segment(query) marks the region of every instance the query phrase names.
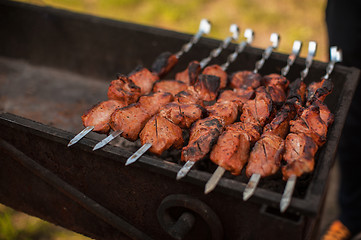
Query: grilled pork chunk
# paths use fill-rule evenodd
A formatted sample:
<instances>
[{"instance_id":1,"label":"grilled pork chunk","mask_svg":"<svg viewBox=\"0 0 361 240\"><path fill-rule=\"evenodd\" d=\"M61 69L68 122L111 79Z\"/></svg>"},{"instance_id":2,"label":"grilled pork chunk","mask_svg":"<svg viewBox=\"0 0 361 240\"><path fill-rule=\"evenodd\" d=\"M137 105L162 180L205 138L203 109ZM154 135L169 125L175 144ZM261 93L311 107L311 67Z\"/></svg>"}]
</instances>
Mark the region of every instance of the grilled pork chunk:
<instances>
[{"instance_id":1,"label":"grilled pork chunk","mask_svg":"<svg viewBox=\"0 0 361 240\"><path fill-rule=\"evenodd\" d=\"M94 126L93 132L94 131L99 133L103 133L107 134L110 130L110 126L109 123L111 114L116 110L116 109L121 108L126 106L126 103L122 101L114 100L108 100L97 104L90 109L84 114L82 116L83 125L86 127L90 126Z\"/></svg>"},{"instance_id":2,"label":"grilled pork chunk","mask_svg":"<svg viewBox=\"0 0 361 240\"><path fill-rule=\"evenodd\" d=\"M146 124L139 136L141 140L142 145L147 143L151 143L152 147L148 150L155 154L160 155L166 150L172 147L176 148L180 148L183 146L183 142L182 131L180 127L169 121L165 118L160 116L157 114L150 119Z\"/></svg>"},{"instance_id":3,"label":"grilled pork chunk","mask_svg":"<svg viewBox=\"0 0 361 240\"><path fill-rule=\"evenodd\" d=\"M169 52L163 52L158 56L152 65L152 69L151 67L152 72L156 73L159 77L162 77L168 73L175 65L178 61L178 58L173 54Z\"/></svg>"},{"instance_id":4,"label":"grilled pork chunk","mask_svg":"<svg viewBox=\"0 0 361 240\"><path fill-rule=\"evenodd\" d=\"M163 93L159 92L146 96L142 96L138 103L129 105L129 106L116 110L111 116L110 126L114 130L119 130L123 131L121 136L131 141L137 140L139 134L149 119L160 110L160 108L168 103L172 100L172 95L169 93Z\"/></svg>"},{"instance_id":5,"label":"grilled pork chunk","mask_svg":"<svg viewBox=\"0 0 361 240\"><path fill-rule=\"evenodd\" d=\"M288 163L282 167L283 180L287 180L290 176L295 175L298 177L305 173L313 171L315 162L314 157L318 149L317 145L313 139L307 135L303 133L289 133L285 141L285 152L282 158Z\"/></svg>"},{"instance_id":6,"label":"grilled pork chunk","mask_svg":"<svg viewBox=\"0 0 361 240\"><path fill-rule=\"evenodd\" d=\"M154 84L153 88L153 92L168 92L172 94L174 96L178 93L187 89L188 85L180 81L174 80L161 80L163 81L158 81Z\"/></svg>"},{"instance_id":7,"label":"grilled pork chunk","mask_svg":"<svg viewBox=\"0 0 361 240\"><path fill-rule=\"evenodd\" d=\"M261 84L261 82L262 78L260 74L252 72L253 71L240 71L235 73L231 76L230 85L233 88L246 88L251 87L254 89L258 88Z\"/></svg>"},{"instance_id":8,"label":"grilled pork chunk","mask_svg":"<svg viewBox=\"0 0 361 240\"><path fill-rule=\"evenodd\" d=\"M227 74L219 65L215 64L210 66L209 66L205 68L202 72L203 75L212 75L216 76L220 78L220 89L225 88L227 85Z\"/></svg>"},{"instance_id":9,"label":"grilled pork chunk","mask_svg":"<svg viewBox=\"0 0 361 240\"><path fill-rule=\"evenodd\" d=\"M133 72L128 75L128 78L132 80L141 90L141 95L145 95L150 93L152 91L153 85L159 79L158 75L155 74L151 72L147 69L143 67L136 68Z\"/></svg>"},{"instance_id":10,"label":"grilled pork chunk","mask_svg":"<svg viewBox=\"0 0 361 240\"><path fill-rule=\"evenodd\" d=\"M191 61L188 65L188 66L184 71L180 72L175 75L175 79L184 83L189 86L192 85L194 85L197 80L198 76L201 72L201 70L200 63L197 61Z\"/></svg>"},{"instance_id":11,"label":"grilled pork chunk","mask_svg":"<svg viewBox=\"0 0 361 240\"><path fill-rule=\"evenodd\" d=\"M133 103L137 101L141 94L141 89L137 85L136 86L132 80L123 75L119 75L117 79L112 81L109 86L107 95L110 100L117 100L125 102L127 105Z\"/></svg>"},{"instance_id":12,"label":"grilled pork chunk","mask_svg":"<svg viewBox=\"0 0 361 240\"><path fill-rule=\"evenodd\" d=\"M199 105L195 104L180 104L177 102L173 102L168 104L160 111L159 116L166 118L168 120L173 123L182 128L190 128L191 124L199 119L201 119L205 114L205 109Z\"/></svg>"},{"instance_id":13,"label":"grilled pork chunk","mask_svg":"<svg viewBox=\"0 0 361 240\"><path fill-rule=\"evenodd\" d=\"M190 137L189 142L187 146L183 147L181 157L181 161L197 161L205 158L210 151L213 145L217 140L219 136L223 129L223 124L219 118L213 117L207 117L207 118L199 120L193 124L190 133Z\"/></svg>"}]
</instances>

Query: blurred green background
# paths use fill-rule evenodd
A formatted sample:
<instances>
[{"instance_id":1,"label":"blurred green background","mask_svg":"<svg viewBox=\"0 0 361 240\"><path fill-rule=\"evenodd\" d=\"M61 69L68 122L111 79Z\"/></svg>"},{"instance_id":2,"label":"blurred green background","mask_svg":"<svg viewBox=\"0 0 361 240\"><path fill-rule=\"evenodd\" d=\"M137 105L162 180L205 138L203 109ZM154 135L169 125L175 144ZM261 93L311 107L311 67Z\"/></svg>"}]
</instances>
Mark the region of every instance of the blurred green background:
<instances>
[{"instance_id":1,"label":"blurred green background","mask_svg":"<svg viewBox=\"0 0 361 240\"><path fill-rule=\"evenodd\" d=\"M171 30L193 34L198 30L199 21L203 18L208 18L212 23L211 38L222 39L229 35L229 26L233 23L238 24L243 34L244 28L251 28L256 32L254 46L265 49L269 44L269 37L272 32L278 32L281 36L281 43L278 51L287 54L291 51L293 40L300 40L305 44L300 56L305 57L307 53L307 43L312 40L318 42L318 52L315 58L321 61L327 61L328 57L327 31L325 25L325 14L326 0L211 0L169 0L165 1L155 0L20 0L24 2L44 6L48 6L124 21L159 27ZM38 219L0 205L0 240L23 240L27 239L56 240L73 240L86 239L85 237L71 232Z\"/></svg>"}]
</instances>

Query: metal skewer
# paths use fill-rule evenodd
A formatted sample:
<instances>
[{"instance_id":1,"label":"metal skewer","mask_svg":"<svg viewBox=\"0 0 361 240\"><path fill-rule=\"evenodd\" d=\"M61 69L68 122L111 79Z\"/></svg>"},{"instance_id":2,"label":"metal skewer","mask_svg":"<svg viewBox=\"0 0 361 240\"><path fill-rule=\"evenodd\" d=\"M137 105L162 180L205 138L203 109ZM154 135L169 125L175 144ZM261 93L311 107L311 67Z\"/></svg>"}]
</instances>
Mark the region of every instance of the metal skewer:
<instances>
[{"instance_id":1,"label":"metal skewer","mask_svg":"<svg viewBox=\"0 0 361 240\"><path fill-rule=\"evenodd\" d=\"M200 22L199 28L198 32L194 35L188 43L182 46L181 50L175 54L178 59L185 53L189 51L192 47L192 46L198 42L201 37L205 34L209 34L209 33L211 29L211 25L210 21L206 19L202 19ZM68 145L68 147L69 147L81 140L84 137L90 132L94 129L94 126L87 126L72 139L70 141ZM106 143L102 146L95 149L92 150L94 150L98 149L104 146L112 140L115 138L113 138L108 142Z\"/></svg>"},{"instance_id":2,"label":"metal skewer","mask_svg":"<svg viewBox=\"0 0 361 240\"><path fill-rule=\"evenodd\" d=\"M86 135L94 129L94 126L89 126L85 128L80 132L72 139L70 141L67 146L69 147L76 143Z\"/></svg>"},{"instance_id":3,"label":"metal skewer","mask_svg":"<svg viewBox=\"0 0 361 240\"><path fill-rule=\"evenodd\" d=\"M263 52L262 57L259 61L256 62L254 71L252 72L256 73L262 68L265 62L270 56L273 50L278 48L280 39L280 37L278 33L272 33L270 37L270 41L272 42L272 45L270 46Z\"/></svg>"},{"instance_id":4,"label":"metal skewer","mask_svg":"<svg viewBox=\"0 0 361 240\"><path fill-rule=\"evenodd\" d=\"M220 67L225 71L226 71L230 64L234 62L240 53L244 51L245 48L253 42L254 38L254 31L251 29L247 28L244 33L244 37L247 39L238 44L235 51L227 57L227 61Z\"/></svg>"},{"instance_id":5,"label":"metal skewer","mask_svg":"<svg viewBox=\"0 0 361 240\"><path fill-rule=\"evenodd\" d=\"M111 141L120 135L123 131L119 130L115 130L117 131L114 131L109 135L105 138L99 142L94 146L93 151L94 151L103 147Z\"/></svg>"},{"instance_id":6,"label":"metal skewer","mask_svg":"<svg viewBox=\"0 0 361 240\"><path fill-rule=\"evenodd\" d=\"M280 38L278 34L276 33L272 33L270 39L272 43L272 45L267 48L264 52L262 56L262 59L256 62L256 64L254 72L257 73L258 70L263 67L264 62L268 59L272 52L272 51L278 47ZM204 193L206 194L210 192L214 189L225 172L226 171L223 167L219 166L218 166L216 170L206 184ZM295 54L298 54L295 49ZM253 33L252 35L252 40L253 38ZM243 48L246 46L245 44ZM299 47L298 52L300 49Z\"/></svg>"},{"instance_id":7,"label":"metal skewer","mask_svg":"<svg viewBox=\"0 0 361 240\"><path fill-rule=\"evenodd\" d=\"M210 21L206 19L202 19L200 23L198 32L195 34L189 42L182 46L181 50L174 55L179 59L183 54L188 52L192 47L193 45L197 43L204 33L205 34L209 34L209 33L211 29L211 25Z\"/></svg>"},{"instance_id":8,"label":"metal skewer","mask_svg":"<svg viewBox=\"0 0 361 240\"><path fill-rule=\"evenodd\" d=\"M293 193L295 188L297 177L296 175L292 175L288 178L285 189L282 196L280 203L280 210L282 213L286 211L290 204ZM330 46L330 61L326 68L326 74L321 78L328 79L334 68L335 63L343 61L342 60L342 51L337 48L336 46L332 46L331 48Z\"/></svg>"},{"instance_id":9,"label":"metal skewer","mask_svg":"<svg viewBox=\"0 0 361 240\"><path fill-rule=\"evenodd\" d=\"M236 50L231 54L227 57L227 61L220 67L225 71L226 71L229 65L236 60L237 56L245 49L245 47L249 45L253 42L254 38L254 33L252 29L246 29L244 35L246 39L246 40L237 45ZM214 174L212 175L211 179L207 183L205 192L207 193L214 189L219 180L222 176L224 174L225 170L219 169L222 167L218 167ZM193 161L187 161L178 172L176 177L177 181L186 176L193 166L194 166L195 162Z\"/></svg>"},{"instance_id":10,"label":"metal skewer","mask_svg":"<svg viewBox=\"0 0 361 240\"><path fill-rule=\"evenodd\" d=\"M281 75L283 76L287 75L290 69L290 68L294 63L301 50L302 46L302 42L296 40L293 45L292 52L289 56L287 60L287 65L283 68L281 70ZM257 173L253 173L247 185L243 194L243 200L246 201L253 195L256 189L261 177L261 175ZM312 56L314 56L316 48L311 48L312 51L311 50ZM311 64L312 62L312 57L311 59ZM310 55L310 51L309 51L309 55ZM312 45L313 47L313 42ZM309 49L310 50L310 46Z\"/></svg>"},{"instance_id":11,"label":"metal skewer","mask_svg":"<svg viewBox=\"0 0 361 240\"><path fill-rule=\"evenodd\" d=\"M213 58L214 58L218 57L220 53L221 53L223 49L226 49L233 40L236 41L239 37L239 32L240 32L239 28L236 24L232 24L230 27L229 31L232 33L232 36L228 37L224 40L221 43L218 48L214 49L210 52L209 56L205 58L200 61L200 66L202 70Z\"/></svg>"},{"instance_id":12,"label":"metal skewer","mask_svg":"<svg viewBox=\"0 0 361 240\"><path fill-rule=\"evenodd\" d=\"M239 28L236 24L232 24L230 27L230 31L232 34L232 36L228 37L224 40L222 42L219 46L218 48L214 49L210 52L209 56L205 58L200 61L200 67L203 69L213 58L218 57L221 52L226 48L227 48L232 41L233 40L237 40L239 36ZM152 145L151 143L146 143L139 149L130 157L127 160L125 164L126 166L129 165L139 159ZM189 170L193 165L189 167Z\"/></svg>"}]
</instances>

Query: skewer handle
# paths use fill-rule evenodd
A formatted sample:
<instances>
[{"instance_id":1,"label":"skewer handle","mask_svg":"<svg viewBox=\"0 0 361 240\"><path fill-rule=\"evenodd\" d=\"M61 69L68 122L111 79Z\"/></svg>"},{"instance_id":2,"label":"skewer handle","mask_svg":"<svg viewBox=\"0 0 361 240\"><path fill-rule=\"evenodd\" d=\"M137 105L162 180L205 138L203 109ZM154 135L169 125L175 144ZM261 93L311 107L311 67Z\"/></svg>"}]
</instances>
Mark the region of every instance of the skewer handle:
<instances>
[{"instance_id":1,"label":"skewer handle","mask_svg":"<svg viewBox=\"0 0 361 240\"><path fill-rule=\"evenodd\" d=\"M272 42L272 45L270 46L263 52L262 57L259 61L257 61L255 66L254 73L257 73L263 66L265 62L270 56L273 50L277 48L278 48L280 39L280 35L277 33L272 33L270 37L270 41Z\"/></svg>"},{"instance_id":2,"label":"skewer handle","mask_svg":"<svg viewBox=\"0 0 361 240\"><path fill-rule=\"evenodd\" d=\"M301 77L301 80L304 80L308 74L310 68L312 64L314 56L316 55L317 47L317 42L313 41L310 41L309 43L308 50L308 54L306 58L306 63L305 61L306 68L300 73Z\"/></svg>"},{"instance_id":3,"label":"skewer handle","mask_svg":"<svg viewBox=\"0 0 361 240\"><path fill-rule=\"evenodd\" d=\"M203 68L214 58L218 57L222 50L228 47L232 40L237 40L239 36L239 32L240 32L239 28L236 24L232 24L229 29L232 34L232 36L228 37L220 44L218 48L214 49L210 52L209 56L200 61L200 67Z\"/></svg>"},{"instance_id":4,"label":"skewer handle","mask_svg":"<svg viewBox=\"0 0 361 240\"><path fill-rule=\"evenodd\" d=\"M280 210L282 213L286 211L286 210L290 204L291 200L294 190L297 178L296 175L291 175L287 181L287 183L285 189L280 202Z\"/></svg>"},{"instance_id":5,"label":"skewer handle","mask_svg":"<svg viewBox=\"0 0 361 240\"><path fill-rule=\"evenodd\" d=\"M328 79L334 68L335 63L343 61L342 60L342 51L340 48L339 50L337 46L334 46L330 47L330 61L328 65L327 64L326 72L325 76L323 76L324 79Z\"/></svg>"},{"instance_id":6,"label":"skewer handle","mask_svg":"<svg viewBox=\"0 0 361 240\"><path fill-rule=\"evenodd\" d=\"M301 50L302 46L302 42L297 40L293 43L292 53L289 56L287 60L287 65L283 68L281 70L281 74L282 76L286 76L287 75L289 71L291 66L293 65Z\"/></svg>"},{"instance_id":7,"label":"skewer handle","mask_svg":"<svg viewBox=\"0 0 361 240\"><path fill-rule=\"evenodd\" d=\"M230 54L227 58L227 61L220 67L225 71L229 66L229 65L235 61L239 54L240 53L244 51L245 47L249 45L253 42L254 36L254 32L253 30L248 28L249 29L246 29L244 33L244 37L247 39L238 44L234 52Z\"/></svg>"},{"instance_id":8,"label":"skewer handle","mask_svg":"<svg viewBox=\"0 0 361 240\"><path fill-rule=\"evenodd\" d=\"M205 190L204 193L207 194L215 189L216 186L221 178L225 172L226 171L223 167L219 166L218 166L216 170L212 175L210 179L208 181L205 186Z\"/></svg>"},{"instance_id":9,"label":"skewer handle","mask_svg":"<svg viewBox=\"0 0 361 240\"><path fill-rule=\"evenodd\" d=\"M178 58L179 59L183 54L188 52L192 47L193 45L197 43L204 33L205 34L209 34L209 33L211 29L211 25L210 21L206 19L202 19L200 23L198 32L195 34L189 42L182 46L181 50L175 54L176 58Z\"/></svg>"},{"instance_id":10,"label":"skewer handle","mask_svg":"<svg viewBox=\"0 0 361 240\"><path fill-rule=\"evenodd\" d=\"M139 159L152 145L151 143L147 143L145 144L135 152L132 156L128 158L125 164L125 166L129 165L133 163Z\"/></svg>"},{"instance_id":11,"label":"skewer handle","mask_svg":"<svg viewBox=\"0 0 361 240\"><path fill-rule=\"evenodd\" d=\"M89 126L85 128L80 132L72 139L70 141L67 146L69 147L76 143L80 140L86 135L94 129L94 126Z\"/></svg>"},{"instance_id":12,"label":"skewer handle","mask_svg":"<svg viewBox=\"0 0 361 240\"><path fill-rule=\"evenodd\" d=\"M260 174L252 174L252 175L247 185L243 194L243 200L246 201L253 195L258 184L260 180L261 176Z\"/></svg>"}]
</instances>

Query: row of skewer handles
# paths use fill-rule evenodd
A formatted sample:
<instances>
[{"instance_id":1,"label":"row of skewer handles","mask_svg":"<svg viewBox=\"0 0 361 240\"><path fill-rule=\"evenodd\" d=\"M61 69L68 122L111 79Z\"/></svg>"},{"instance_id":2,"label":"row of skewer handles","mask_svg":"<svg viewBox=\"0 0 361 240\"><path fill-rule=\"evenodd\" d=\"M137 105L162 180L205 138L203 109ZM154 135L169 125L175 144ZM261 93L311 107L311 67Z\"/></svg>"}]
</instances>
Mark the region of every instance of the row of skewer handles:
<instances>
[{"instance_id":1,"label":"row of skewer handles","mask_svg":"<svg viewBox=\"0 0 361 240\"><path fill-rule=\"evenodd\" d=\"M92 131L103 133L109 133L111 125L113 131L104 139L94 146L94 150L100 149L117 137L123 133L123 137L129 136L123 132L126 130L115 126L113 116L119 116L119 112L123 111L123 113L134 108L138 108L142 113L143 121L139 121L140 113L133 115L137 118L129 121L135 125L140 124L133 140L137 140L140 131L144 132L150 122L157 127L160 117L167 117L162 112L166 108L170 109L170 102L177 107L182 115L185 113L181 111L182 98L178 93L168 100L162 103L156 100L157 96L164 99L164 95L156 95L157 93L149 95L150 91L143 91L150 82L152 85L168 72L176 64L183 54L189 51L193 45L197 43L203 34L208 34L211 27L209 20L203 19L200 24L199 31L193 36L189 42L182 46L180 51L174 54L168 54L164 61L164 54L160 61L158 58L153 65L151 71L144 68L141 71L151 72L150 78L144 79L145 74L130 73L126 78L124 75L113 81L111 85L117 84L116 91L122 93L117 95L118 99L114 98L99 104L82 116L83 123L86 128L78 134L69 142L68 147L81 140L87 134ZM239 36L239 29L237 25L231 24L230 31L232 35L223 40L219 46L211 51L208 57L204 58L198 62L197 69L203 69L202 75L198 75L201 71L191 72L190 64L185 71L185 75L180 74L179 80L186 84L185 91L189 95L191 95L196 104L202 104L206 100L214 100L216 99L204 99L203 93L205 90L209 96L217 96L218 91L225 73L229 65L234 62L239 54L248 46L252 43L254 36L252 29L246 29L244 35L246 39L238 44L234 52L228 56L227 60L223 65L211 66L211 70L207 72L208 67L205 68L212 59L218 57L222 50L227 48L232 41L236 41ZM196 127L198 122L200 127L205 121L218 121L219 125L221 129L231 126L235 119L231 120L222 115L222 110L215 113L214 109L220 106L224 106L234 101L222 101L220 96L214 106L204 106L208 112L208 117L204 119L200 116L197 118L193 119L192 129ZM242 75L255 79L259 76L258 72L270 56L273 50L278 47L280 36L276 33L272 33L270 39L271 45L265 49L260 60L255 63L255 67L253 71L242 71ZM249 86L237 86L237 84L230 84L233 89L233 98L241 97L239 103L245 106L247 101L253 101L248 93L247 89L256 92L256 100L261 93L259 84L253 87L254 82ZM320 88L325 87L325 81L328 80L336 62L342 61L342 52L336 47L330 47L330 53L331 59L326 69L326 73L320 85L316 85ZM280 208L283 213L290 204L297 176L292 174L288 179L285 190L280 203ZM277 78L285 78L298 55L299 55L302 45L302 41L295 41L292 49L292 53L288 57L286 65L281 71ZM299 80L301 85L306 77L312 64L313 58L315 55L317 46L316 42L310 41L308 48L308 53L305 63L305 69L301 71ZM148 139L141 138L142 147L127 160L126 165L133 163L147 151L153 147L157 142L150 140L148 135ZM208 193L214 189L226 170L225 168L220 165L206 184L205 193ZM261 177L260 173L253 173L244 191L243 199L246 200L252 196ZM101 121L105 122L104 126L108 126L108 129L98 130L96 121L100 119L92 118L93 122L89 123L84 119L89 119L89 115L97 112L100 109L104 109L104 107L108 109L102 116ZM180 179L186 175L197 161L203 159L204 157L195 160L187 160L182 151L182 160L187 161L177 174L177 179ZM320 96L314 91L312 96L308 96L308 106L304 105L303 112L306 113L306 109L310 109L310 105L318 104L318 110L323 104L324 96ZM270 81L267 83L263 83L265 92L269 91L270 87L276 87L286 92L287 84L283 86L277 86ZM151 103L153 100L153 106L156 110L152 112L148 109L142 108L148 97ZM174 125L175 121L169 118L164 122L167 126L163 129L171 129L179 126ZM218 81L218 85L217 89L207 86L206 82L213 82ZM285 98L284 102L291 101L296 96L292 95ZM175 146L174 142L168 146L163 148L161 152ZM196 75L197 80L192 84L190 79L192 75ZM254 126L262 129L264 126L257 121ZM279 108L278 114L282 114L285 104ZM202 153L205 157L209 153L211 146L209 146L208 152ZM133 86L134 91L129 91L129 86ZM136 98L134 95L136 89L139 93ZM302 117L302 112L294 120ZM268 134L264 131L261 137ZM300 90L293 88L293 92ZM132 85L140 85L136 88ZM112 84L115 80L119 82ZM286 121L291 121L288 117ZM219 129L219 134L223 131ZM207 135L209 133L205 132L203 134ZM182 77L186 76L184 81ZM176 82L170 82L171 85ZM172 102L171 99L177 99ZM113 100L111 104L108 102ZM186 120L190 121L190 117ZM188 146L192 140L190 139ZM242 84L247 84L243 81ZM270 99L271 104L273 99ZM227 105L227 108L232 108ZM275 118L278 118L276 113ZM211 76L207 75L209 72ZM188 128L190 126L188 121ZM133 129L133 136L135 130ZM108 91L108 97L110 96ZM114 100L118 101L114 103ZM244 124L243 128L246 128Z\"/></svg>"}]
</instances>

